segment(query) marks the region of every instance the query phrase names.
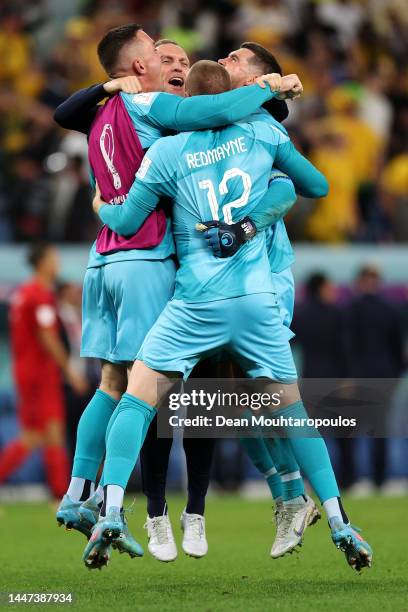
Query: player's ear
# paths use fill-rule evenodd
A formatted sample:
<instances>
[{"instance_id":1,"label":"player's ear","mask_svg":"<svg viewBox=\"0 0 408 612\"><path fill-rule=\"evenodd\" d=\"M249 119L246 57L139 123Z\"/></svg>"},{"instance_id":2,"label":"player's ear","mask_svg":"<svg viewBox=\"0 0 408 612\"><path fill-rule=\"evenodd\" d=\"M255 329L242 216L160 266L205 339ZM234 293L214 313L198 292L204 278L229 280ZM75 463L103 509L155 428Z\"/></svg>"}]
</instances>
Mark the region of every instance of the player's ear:
<instances>
[{"instance_id":1,"label":"player's ear","mask_svg":"<svg viewBox=\"0 0 408 612\"><path fill-rule=\"evenodd\" d=\"M142 59L140 58L135 58L132 63L132 67L133 71L136 76L141 76L145 75L146 71L146 67Z\"/></svg>"}]
</instances>

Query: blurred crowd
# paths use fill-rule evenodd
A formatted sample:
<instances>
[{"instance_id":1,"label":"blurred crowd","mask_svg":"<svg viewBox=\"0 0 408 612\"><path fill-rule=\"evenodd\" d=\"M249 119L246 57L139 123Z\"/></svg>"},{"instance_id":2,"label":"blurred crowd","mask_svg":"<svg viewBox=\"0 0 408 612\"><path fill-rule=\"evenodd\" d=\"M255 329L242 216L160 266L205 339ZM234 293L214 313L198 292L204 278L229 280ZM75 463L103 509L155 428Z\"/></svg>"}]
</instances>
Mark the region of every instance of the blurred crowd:
<instances>
[{"instance_id":1,"label":"blurred crowd","mask_svg":"<svg viewBox=\"0 0 408 612\"><path fill-rule=\"evenodd\" d=\"M75 90L106 79L96 57L96 45L107 29L131 21L140 22L151 36L175 39L184 47L192 59L223 57L246 40L257 41L270 49L279 60L285 73L297 72L305 85L304 97L290 104L290 114L286 124L296 144L326 175L331 186L328 197L320 201L299 200L287 220L291 239L337 243L348 241L391 242L408 240L408 11L405 0L209 0L205 3L170 0L51 0L2 0L0 11L0 215L0 241L23 241L42 238L72 242L88 242L94 238L97 225L90 207L85 138L79 134L64 132L55 125L52 117L54 108Z\"/></svg>"}]
</instances>

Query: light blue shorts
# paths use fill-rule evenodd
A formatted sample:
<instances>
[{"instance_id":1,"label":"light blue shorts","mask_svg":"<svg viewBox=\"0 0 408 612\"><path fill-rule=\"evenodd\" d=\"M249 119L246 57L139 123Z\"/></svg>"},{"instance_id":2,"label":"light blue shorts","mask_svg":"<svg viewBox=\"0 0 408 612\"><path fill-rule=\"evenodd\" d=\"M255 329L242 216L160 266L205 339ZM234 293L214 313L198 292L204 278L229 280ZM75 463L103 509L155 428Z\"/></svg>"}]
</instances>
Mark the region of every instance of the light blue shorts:
<instances>
[{"instance_id":1,"label":"light blue shorts","mask_svg":"<svg viewBox=\"0 0 408 612\"><path fill-rule=\"evenodd\" d=\"M289 341L293 334L282 322L277 296L271 293L260 293L210 302L188 303L181 300L173 300L169 302L146 337L137 357L154 370L166 372L181 372L185 380L200 359L212 355L222 349L231 354L249 378L264 377L283 382L291 382L297 379L297 372L293 359Z\"/></svg>"},{"instance_id":2,"label":"light blue shorts","mask_svg":"<svg viewBox=\"0 0 408 612\"><path fill-rule=\"evenodd\" d=\"M274 287L276 291L280 309L282 321L285 326L289 328L293 318L295 294L295 290L293 274L291 268L289 267L279 273L272 273Z\"/></svg>"},{"instance_id":3,"label":"light blue shorts","mask_svg":"<svg viewBox=\"0 0 408 612\"><path fill-rule=\"evenodd\" d=\"M133 260L117 262L98 267L88 269L84 278L82 312L83 316L82 331L81 356L98 358L115 363L130 362L134 360L146 335L174 293L174 284L176 268L174 260L169 258L165 260Z\"/></svg>"}]
</instances>

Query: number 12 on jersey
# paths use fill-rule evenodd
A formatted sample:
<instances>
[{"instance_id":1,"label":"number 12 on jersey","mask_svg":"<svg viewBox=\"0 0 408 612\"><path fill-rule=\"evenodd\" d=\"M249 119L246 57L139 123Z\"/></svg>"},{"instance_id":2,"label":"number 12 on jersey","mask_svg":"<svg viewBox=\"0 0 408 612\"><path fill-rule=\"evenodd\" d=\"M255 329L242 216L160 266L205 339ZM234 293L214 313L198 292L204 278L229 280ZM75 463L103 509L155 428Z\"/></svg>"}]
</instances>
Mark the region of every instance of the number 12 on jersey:
<instances>
[{"instance_id":1,"label":"number 12 on jersey","mask_svg":"<svg viewBox=\"0 0 408 612\"><path fill-rule=\"evenodd\" d=\"M243 191L240 197L226 204L222 208L223 221L228 224L232 224L232 209L242 207L246 205L248 201L252 185L251 179L249 174L237 168L233 168L226 171L218 187L220 195L224 195L228 194L228 181L233 178L240 177L243 185ZM213 220L219 221L219 205L214 184L210 179L200 180L198 185L200 189L207 190L207 196Z\"/></svg>"}]
</instances>

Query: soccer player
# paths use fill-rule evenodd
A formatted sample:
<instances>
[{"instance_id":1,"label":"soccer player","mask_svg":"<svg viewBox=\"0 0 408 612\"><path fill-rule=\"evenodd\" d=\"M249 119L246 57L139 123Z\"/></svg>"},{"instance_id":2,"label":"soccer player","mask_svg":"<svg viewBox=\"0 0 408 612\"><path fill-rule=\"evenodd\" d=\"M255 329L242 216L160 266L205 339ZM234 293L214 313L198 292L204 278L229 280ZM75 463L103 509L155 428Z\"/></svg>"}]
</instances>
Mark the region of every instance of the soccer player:
<instances>
[{"instance_id":1,"label":"soccer player","mask_svg":"<svg viewBox=\"0 0 408 612\"><path fill-rule=\"evenodd\" d=\"M136 235L124 239L104 227L92 247L84 284L82 355L102 359L101 384L84 413L78 427L77 444L71 482L57 514L57 521L79 528L88 521L87 529L98 509L96 502L102 503L101 486L89 503L82 501L93 491L97 472L105 451L105 437L111 417L115 419L117 404L126 385L126 366L132 362L145 335L172 294L175 270L173 244L169 224L162 211L155 211ZM111 30L98 45L99 59L111 77L137 76L145 92L139 96L124 95L113 98L99 110L92 124L89 138L91 166L105 198L118 204L125 198L145 150L167 130L196 129L227 124L256 109L275 95L268 85L265 89L257 85L218 96L202 97L189 100L167 94L156 95L148 93L162 89L160 57L150 37L136 23ZM142 554L141 548L127 532L117 545L122 549L137 555ZM133 282L134 278L143 278L143 292L137 290ZM273 76L271 82L279 85L281 81ZM289 91L293 85L293 81L285 83Z\"/></svg>"},{"instance_id":2,"label":"soccer player","mask_svg":"<svg viewBox=\"0 0 408 612\"><path fill-rule=\"evenodd\" d=\"M290 448L282 448L288 442L268 441L252 438L242 441L252 460L265 476L276 503L277 536L272 548L272 556L280 556L300 543L305 526L319 519L319 513L313 501L305 496L303 482ZM141 461L143 489L148 499L148 518L146 524L149 536L149 549L157 559L167 561L172 560L178 555L167 510L165 495L165 484L168 461L172 441L165 439L157 440L155 420L148 432L141 454ZM189 498L186 510L181 517L184 532L183 549L189 554L200 557L207 549L204 518L204 503L206 491L208 487L213 441L204 439L196 441L185 439L184 444L187 462ZM188 62L187 56L182 48L173 41L161 40L155 44L161 55L163 88L167 91L183 95ZM247 62L246 71L241 69L241 84L234 79L234 86L247 85L260 75L260 67L272 72L283 73L275 58L265 49L253 43L244 43L263 52L258 57L251 51L247 52L255 61ZM113 82L77 94L72 98L82 98L81 106L73 107L81 118L81 123L66 123L73 120L64 112L64 126L80 129L85 119L90 124L95 114L95 108L91 109L89 104L96 102L95 93L102 98L106 96L105 88L110 90ZM273 116L280 120L288 116L285 102L274 98L265 105ZM276 279L278 287L282 286L280 297L294 292L290 269ZM268 239L270 250L279 242L279 224L275 232L271 232ZM211 373L204 365L193 375L202 377ZM282 304L282 309L293 309L293 304ZM283 225L283 237L287 236ZM234 59L231 53L231 64Z\"/></svg>"},{"instance_id":3,"label":"soccer player","mask_svg":"<svg viewBox=\"0 0 408 612\"><path fill-rule=\"evenodd\" d=\"M296 382L297 376L286 331L282 323L274 292L264 233L259 234L231 259L213 259L194 232L194 225L210 212L216 223L222 213L225 223L231 226L235 208L248 215L267 192L281 214L285 213L295 200L293 185L287 178L273 181L268 190L269 171L274 162L291 176L313 171L322 191L328 192L324 177L296 151L285 133L253 117L250 124L240 123L221 130L194 132L164 139L151 148L142 165L124 207L107 206L103 201L95 204L103 221L116 231L126 234L135 231L156 206L161 195L174 198L173 223L180 267L177 273L175 297L167 305L146 337L130 373L127 391L118 405L116 417L108 432L104 473L105 499L99 520L84 553L84 563L92 562L94 555L109 555L110 546L119 539L124 529L120 511L126 485L161 395L157 383L167 380L170 373L179 372L186 378L200 358L222 348L231 352L249 377L264 377L276 381L285 389L285 402L275 414L282 417L307 420L307 414L301 401ZM349 524L342 511L338 488L324 441L313 427L301 428L302 438L294 437L292 427L283 425L298 463L319 496L328 517L334 543L345 552L348 563L357 570L371 564L371 549ZM186 87L191 95L201 95L209 91L224 91L230 87L230 76L220 65L202 60L190 70ZM247 215L238 225L247 229L252 225ZM271 202L269 198L268 214L271 218ZM256 220L262 228L262 219Z\"/></svg>"},{"instance_id":4,"label":"soccer player","mask_svg":"<svg viewBox=\"0 0 408 612\"><path fill-rule=\"evenodd\" d=\"M301 542L305 526L314 524L321 516L312 499L305 495L304 484L296 461L287 440L269 439L264 440L260 436L241 439L242 444L254 464L266 479L275 503L276 536L271 549L271 557L277 558L289 552ZM269 260L274 277L274 284L280 304L282 321L289 330L293 316L294 302L294 282L291 266L294 261L294 254L285 227L284 220L280 219L277 223L267 230L267 244ZM253 42L246 42L238 49L230 53L227 58L220 59L219 63L225 67L230 76L232 87L236 88L248 85L266 69L282 74L281 68L275 57L265 47ZM313 191L307 191L307 187L312 190L313 186L304 181L295 181L295 189L307 197L314 197ZM267 112L261 118L267 122L272 121L275 126L287 133L283 127L276 124Z\"/></svg>"},{"instance_id":5,"label":"soccer player","mask_svg":"<svg viewBox=\"0 0 408 612\"><path fill-rule=\"evenodd\" d=\"M54 287L59 272L59 260L56 248L50 244L40 243L32 246L29 251L28 260L34 271L33 277L17 289L13 296L10 309L11 350L17 397L18 414L21 430L19 437L8 444L0 451L0 484L16 470L35 449L42 448L46 476L51 493L57 500L64 493L69 477L69 465L65 445L65 411L63 387L63 375L78 394L82 395L87 391L88 383L72 366L68 354L60 336L61 331L57 311Z\"/></svg>"},{"instance_id":6,"label":"soccer player","mask_svg":"<svg viewBox=\"0 0 408 612\"><path fill-rule=\"evenodd\" d=\"M148 503L148 518L146 524L149 536L149 550L158 560L169 561L176 557L177 551L165 500L165 485L167 469L172 440L157 438L155 420L148 432L141 454L142 482ZM204 517L204 503L208 484L214 441L203 439L195 440L185 439L183 443L186 454L189 498L186 509L181 518L183 529L183 550L191 555L202 556L207 550ZM270 451L264 442L253 439L245 441L252 458L265 476L277 503L276 513L278 541L284 524L288 525L281 499L283 494L286 503L297 497L303 503L304 487L298 471L293 469L294 461L283 463L281 459L290 454L278 451L274 442ZM130 93L131 77L127 77L76 93L57 110L56 116L61 125L88 132L98 108L91 105L105 98L108 92L113 92L121 85L122 90ZM188 57L183 49L172 40L160 40L155 45L161 56L161 73L164 91L185 96L185 80L189 65ZM291 525L304 524L304 513L308 513L310 523L318 517L318 512L310 497L304 508L294 507L297 511L292 518ZM278 121L286 118L288 111L284 101L274 98L264 105ZM261 62L264 68L281 74L280 67L273 56L265 50L268 59ZM294 534L293 529L291 537L284 540L285 547L277 549L284 552L299 543L301 536ZM204 362L193 375L203 377L211 375L211 369ZM271 458L271 451L279 465L283 480L283 485ZM260 67L253 65L250 76L253 80L253 70Z\"/></svg>"}]
</instances>

